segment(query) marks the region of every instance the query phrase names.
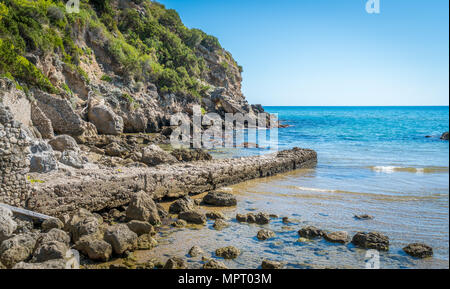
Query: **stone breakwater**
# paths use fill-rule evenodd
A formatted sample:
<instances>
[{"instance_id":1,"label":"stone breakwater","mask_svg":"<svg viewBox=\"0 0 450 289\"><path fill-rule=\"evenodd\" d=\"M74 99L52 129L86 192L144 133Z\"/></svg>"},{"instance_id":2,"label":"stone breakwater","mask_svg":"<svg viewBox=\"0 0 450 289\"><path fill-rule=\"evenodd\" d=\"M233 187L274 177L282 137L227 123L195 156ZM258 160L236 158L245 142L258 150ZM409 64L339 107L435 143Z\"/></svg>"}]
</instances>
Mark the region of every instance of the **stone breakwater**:
<instances>
[{"instance_id":1,"label":"stone breakwater","mask_svg":"<svg viewBox=\"0 0 450 289\"><path fill-rule=\"evenodd\" d=\"M157 200L165 198L177 198L192 194L196 194L235 184L252 179L265 177L301 168L314 167L317 162L317 154L313 150L294 148L294 149L267 155L261 156L232 159L204 161L189 163L169 165L162 165L150 168L92 169L79 170L69 174L62 172L32 176L40 180L32 185L31 195L27 202L27 209L55 216L59 216L65 213L71 213L81 208L91 211L100 211L126 205L135 191L144 191Z\"/></svg>"}]
</instances>

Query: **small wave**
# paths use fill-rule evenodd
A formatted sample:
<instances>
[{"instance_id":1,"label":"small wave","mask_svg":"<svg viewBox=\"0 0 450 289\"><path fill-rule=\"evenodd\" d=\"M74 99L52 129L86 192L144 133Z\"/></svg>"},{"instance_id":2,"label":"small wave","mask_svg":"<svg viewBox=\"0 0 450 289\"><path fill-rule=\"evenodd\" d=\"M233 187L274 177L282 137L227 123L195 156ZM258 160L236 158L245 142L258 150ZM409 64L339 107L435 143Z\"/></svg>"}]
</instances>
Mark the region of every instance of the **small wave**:
<instances>
[{"instance_id":1,"label":"small wave","mask_svg":"<svg viewBox=\"0 0 450 289\"><path fill-rule=\"evenodd\" d=\"M311 188L298 186L296 187L298 190L305 191L322 192L327 192L334 193L338 191L334 190L322 189L315 188Z\"/></svg>"},{"instance_id":2,"label":"small wave","mask_svg":"<svg viewBox=\"0 0 450 289\"><path fill-rule=\"evenodd\" d=\"M425 167L421 168L409 167L384 166L372 166L368 168L376 172L383 173L388 173L388 174L396 172L404 172L420 174L444 173L449 173L449 168L447 167Z\"/></svg>"}]
</instances>

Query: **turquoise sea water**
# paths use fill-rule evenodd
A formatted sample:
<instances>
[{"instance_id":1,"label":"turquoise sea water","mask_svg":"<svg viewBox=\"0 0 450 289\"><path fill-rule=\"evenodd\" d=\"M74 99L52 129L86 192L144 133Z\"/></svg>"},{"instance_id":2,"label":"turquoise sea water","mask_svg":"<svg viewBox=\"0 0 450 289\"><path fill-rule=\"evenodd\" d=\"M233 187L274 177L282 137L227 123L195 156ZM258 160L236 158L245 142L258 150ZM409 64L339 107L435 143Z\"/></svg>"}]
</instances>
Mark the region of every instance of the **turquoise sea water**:
<instances>
[{"instance_id":1,"label":"turquoise sea water","mask_svg":"<svg viewBox=\"0 0 450 289\"><path fill-rule=\"evenodd\" d=\"M257 268L263 259L277 260L283 262L286 268L365 268L367 251L356 248L351 244L343 245L332 244L322 239L299 242L297 232L302 226L313 225L328 231L347 231L351 236L360 231L378 231L390 237L390 251L380 253L380 268L449 268L449 142L440 140L441 134L449 130L449 107L265 107L268 112L278 114L280 120L292 126L279 130L279 149L298 147L314 149L318 154L318 165L312 169L303 169L273 177L250 181L226 188L238 197L238 207L221 209L228 218L230 226L221 231L213 230L211 220L206 227L172 233L161 243L159 252L168 252L182 256L194 245L199 245L214 258L214 250L220 247L234 245L243 253L234 260L220 260L231 268ZM278 215L269 225L261 226L236 222L235 213L245 213L262 211ZM432 245L435 257L421 260L408 256L402 251L403 247L414 242L421 242ZM250 155L269 152L263 149L240 149L216 150L214 157ZM257 241L256 234L262 227L275 231L277 237L264 241ZM362 221L354 218L354 214L367 214L375 216L373 220ZM293 221L285 225L280 219L286 216ZM202 266L198 261L188 259L192 266Z\"/></svg>"}]
</instances>

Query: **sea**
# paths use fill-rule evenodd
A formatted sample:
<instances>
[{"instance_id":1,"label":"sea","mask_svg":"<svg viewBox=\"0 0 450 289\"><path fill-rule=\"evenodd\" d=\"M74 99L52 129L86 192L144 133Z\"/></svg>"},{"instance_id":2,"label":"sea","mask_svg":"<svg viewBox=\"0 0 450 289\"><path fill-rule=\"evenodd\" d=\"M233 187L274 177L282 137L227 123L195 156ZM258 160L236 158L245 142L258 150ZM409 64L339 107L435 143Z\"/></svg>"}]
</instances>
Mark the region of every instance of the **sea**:
<instances>
[{"instance_id":1,"label":"sea","mask_svg":"<svg viewBox=\"0 0 450 289\"><path fill-rule=\"evenodd\" d=\"M215 258L214 250L220 247L232 245L241 249L241 255L233 260L219 260L231 268L259 268L263 259L279 261L287 268L313 269L320 268L349 268L358 269L375 267L384 269L401 268L449 268L449 142L440 139L441 134L449 130L449 106L441 107L265 107L267 112L277 114L281 122L290 126L278 130L278 150L296 147L314 149L318 154L318 162L316 167L243 183L225 188L237 196L239 205L235 208L220 209L229 219L230 226L220 231L214 230L210 220L207 226L168 232L164 235L158 251L172 255L186 256L193 267L200 267L202 262L186 255L190 247L197 245L203 248L209 258ZM299 239L297 231L306 225L313 225L329 232L346 231L351 236L358 232L379 232L389 237L390 247L388 252L373 252L358 248L351 244L342 245L330 243L323 239L309 240ZM235 220L236 213L260 212L266 212L277 216L269 225L241 224ZM433 258L419 259L408 256L402 249L410 243L425 243L433 248L434 254ZM212 151L215 157L237 157L264 153L267 148L242 148ZM275 231L276 237L260 242L255 236L262 227ZM370 220L358 220L354 215L367 214L374 217ZM287 217L292 221L287 224L282 222L281 217Z\"/></svg>"}]
</instances>

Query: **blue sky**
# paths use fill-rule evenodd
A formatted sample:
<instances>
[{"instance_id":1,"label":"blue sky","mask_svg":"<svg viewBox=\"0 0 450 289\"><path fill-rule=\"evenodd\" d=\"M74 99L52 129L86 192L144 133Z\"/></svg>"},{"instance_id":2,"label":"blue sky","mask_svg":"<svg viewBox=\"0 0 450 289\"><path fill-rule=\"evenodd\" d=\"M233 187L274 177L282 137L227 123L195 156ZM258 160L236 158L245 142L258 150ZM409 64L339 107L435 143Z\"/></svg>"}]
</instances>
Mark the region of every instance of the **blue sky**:
<instances>
[{"instance_id":1,"label":"blue sky","mask_svg":"<svg viewBox=\"0 0 450 289\"><path fill-rule=\"evenodd\" d=\"M361 105L449 105L449 0L380 0L381 14L367 14L365 8L366 0L177 0L159 0L168 7L178 11L184 23L191 28L198 28L218 37L223 47L230 51L239 64L244 67L243 91L250 103L260 103L264 105L332 106Z\"/></svg>"}]
</instances>

